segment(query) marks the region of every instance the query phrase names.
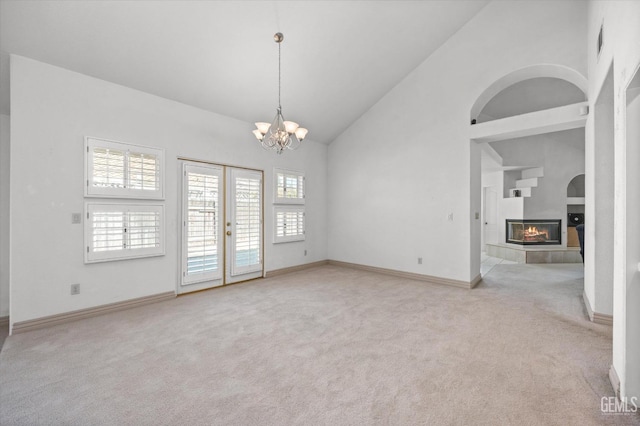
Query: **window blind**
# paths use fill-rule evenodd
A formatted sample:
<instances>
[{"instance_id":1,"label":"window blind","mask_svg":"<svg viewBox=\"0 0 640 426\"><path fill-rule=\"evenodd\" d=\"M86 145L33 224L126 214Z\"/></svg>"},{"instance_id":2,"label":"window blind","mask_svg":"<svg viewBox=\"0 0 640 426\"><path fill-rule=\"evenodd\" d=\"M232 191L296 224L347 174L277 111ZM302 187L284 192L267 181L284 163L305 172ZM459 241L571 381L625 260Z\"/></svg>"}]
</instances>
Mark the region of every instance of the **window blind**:
<instances>
[{"instance_id":1,"label":"window blind","mask_svg":"<svg viewBox=\"0 0 640 426\"><path fill-rule=\"evenodd\" d=\"M305 178L304 173L279 169L275 169L275 190L274 203L303 204L305 197Z\"/></svg>"},{"instance_id":2,"label":"window blind","mask_svg":"<svg viewBox=\"0 0 640 426\"><path fill-rule=\"evenodd\" d=\"M146 198L163 199L163 178L162 173L163 153L161 149L145 147L129 144L92 138L86 138L86 161L87 175L86 196L114 197L125 198Z\"/></svg>"},{"instance_id":3,"label":"window blind","mask_svg":"<svg viewBox=\"0 0 640 426\"><path fill-rule=\"evenodd\" d=\"M304 207L275 207L275 223L274 242L300 241L305 239L305 214Z\"/></svg>"},{"instance_id":4,"label":"window blind","mask_svg":"<svg viewBox=\"0 0 640 426\"><path fill-rule=\"evenodd\" d=\"M186 226L186 241L186 275L200 275L217 271L220 264L220 259L218 255L220 213L219 208L220 176L195 172L187 168L186 175L186 195L187 199Z\"/></svg>"},{"instance_id":5,"label":"window blind","mask_svg":"<svg viewBox=\"0 0 640 426\"><path fill-rule=\"evenodd\" d=\"M85 237L86 245L85 262L94 262L160 255L164 254L162 239L163 217L163 205L134 205L114 203L105 204L87 203L86 208Z\"/></svg>"},{"instance_id":6,"label":"window blind","mask_svg":"<svg viewBox=\"0 0 640 426\"><path fill-rule=\"evenodd\" d=\"M236 222L235 231L235 259L234 263L236 267L242 267L260 264L261 230L261 179L246 177L237 177L235 180L235 218Z\"/></svg>"}]
</instances>

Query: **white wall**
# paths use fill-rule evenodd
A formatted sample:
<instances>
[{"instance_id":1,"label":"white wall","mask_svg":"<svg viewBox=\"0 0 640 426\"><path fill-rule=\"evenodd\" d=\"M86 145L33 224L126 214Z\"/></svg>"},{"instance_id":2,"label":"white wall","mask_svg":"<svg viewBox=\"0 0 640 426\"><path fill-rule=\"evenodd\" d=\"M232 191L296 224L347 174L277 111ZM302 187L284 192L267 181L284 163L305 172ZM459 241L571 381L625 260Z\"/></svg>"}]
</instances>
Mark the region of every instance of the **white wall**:
<instances>
[{"instance_id":1,"label":"white wall","mask_svg":"<svg viewBox=\"0 0 640 426\"><path fill-rule=\"evenodd\" d=\"M564 65L586 75L586 56L584 40L586 28L586 5L580 2L492 2L332 143L329 148L329 258L337 260L441 277L469 282L479 274L481 221L474 218L480 210L481 177L479 148L471 145L469 138L469 119L471 107L486 88L505 75L531 65L547 63ZM424 257L424 263L418 266L417 257ZM454 221L447 220L452 212Z\"/></svg>"},{"instance_id":2,"label":"white wall","mask_svg":"<svg viewBox=\"0 0 640 426\"><path fill-rule=\"evenodd\" d=\"M10 118L8 115L0 114L0 317L5 317L9 315L9 229L9 187L10 143Z\"/></svg>"},{"instance_id":3,"label":"white wall","mask_svg":"<svg viewBox=\"0 0 640 426\"><path fill-rule=\"evenodd\" d=\"M626 244L625 286L626 290L625 300L626 344L626 361L629 372L626 378L625 389L626 393L635 396L640 396L640 355L640 334L637 329L640 322L640 241L637 237L640 233L640 193L638 189L640 185L640 132L640 71L638 71L634 80L635 87L627 90L627 111L626 122L627 126L626 163L626 233L627 237Z\"/></svg>"},{"instance_id":4,"label":"white wall","mask_svg":"<svg viewBox=\"0 0 640 426\"><path fill-rule=\"evenodd\" d=\"M326 259L326 180L327 146L306 140L300 150L278 156L261 148L251 133L253 125L25 58L11 56L11 296L10 319L12 323L64 312L175 290L178 273L178 222L179 184L177 176L177 156L265 170L265 267L267 271ZM86 265L83 261L83 225L71 225L71 213L83 211L83 144L85 135L163 148L166 152L166 256ZM274 166L304 171L306 175L307 234L305 242L272 245L272 195ZM70 296L71 283L81 283L81 295Z\"/></svg>"},{"instance_id":5,"label":"white wall","mask_svg":"<svg viewBox=\"0 0 640 426\"><path fill-rule=\"evenodd\" d=\"M634 322L640 306L629 304L628 296L632 296L637 289L627 287L629 282L634 283L633 278L637 273L637 264L640 258L632 259L627 258L627 245L630 240L637 240L637 234L631 233L627 227L628 222L637 222L637 215L627 216L628 209L633 208L637 214L640 210L637 199L631 201L632 206L627 205L627 190L637 191L637 183L633 180L636 175L627 169L627 144L637 144L637 138L632 140L634 130L627 134L625 91L640 64L640 2L590 1L589 5L587 38L589 75L589 99L593 110L593 104L605 81L610 65L614 63L613 81L614 107L614 168L615 172L614 221L613 286L613 365L620 380L620 393L622 397L640 397L640 339L638 335L638 325ZM587 157L595 155L596 136L593 121L598 120L596 116L587 121L587 143ZM593 276L585 277L585 291L589 290L588 297L593 297L591 303L597 303L597 288L586 288L587 282L594 286L599 286ZM604 46L598 58L595 48L600 25L604 25ZM598 172L599 162L587 162L586 175ZM585 269L585 274L594 272ZM628 308L634 311L630 315Z\"/></svg>"},{"instance_id":6,"label":"white wall","mask_svg":"<svg viewBox=\"0 0 640 426\"><path fill-rule=\"evenodd\" d=\"M614 212L614 140L615 136L614 117L614 94L613 67L611 67L605 83L598 94L594 95L595 101L592 111L591 125L589 126L588 151L594 153L588 157L587 168L593 172L585 175L585 194L587 214L585 216L585 288L592 289L593 298L590 299L591 311L609 315L613 314Z\"/></svg>"}]
</instances>

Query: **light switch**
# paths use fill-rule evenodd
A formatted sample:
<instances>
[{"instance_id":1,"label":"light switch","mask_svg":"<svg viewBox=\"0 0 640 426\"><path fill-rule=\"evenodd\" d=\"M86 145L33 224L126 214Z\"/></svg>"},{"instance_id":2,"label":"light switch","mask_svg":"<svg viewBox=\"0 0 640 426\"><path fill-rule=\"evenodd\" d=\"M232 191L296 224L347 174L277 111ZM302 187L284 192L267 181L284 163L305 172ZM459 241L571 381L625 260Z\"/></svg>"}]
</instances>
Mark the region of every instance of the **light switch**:
<instances>
[{"instance_id":1,"label":"light switch","mask_svg":"<svg viewBox=\"0 0 640 426\"><path fill-rule=\"evenodd\" d=\"M79 224L81 223L81 219L82 215L81 213L72 213L72 219L71 223L74 224Z\"/></svg>"}]
</instances>

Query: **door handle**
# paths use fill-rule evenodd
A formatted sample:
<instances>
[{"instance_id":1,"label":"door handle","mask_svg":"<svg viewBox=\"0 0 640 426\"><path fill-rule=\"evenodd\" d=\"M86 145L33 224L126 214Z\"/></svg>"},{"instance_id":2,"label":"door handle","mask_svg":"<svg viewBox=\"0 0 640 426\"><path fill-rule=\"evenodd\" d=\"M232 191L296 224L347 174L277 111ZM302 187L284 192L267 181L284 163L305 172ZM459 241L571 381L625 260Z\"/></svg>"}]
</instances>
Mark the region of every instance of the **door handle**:
<instances>
[{"instance_id":1,"label":"door handle","mask_svg":"<svg viewBox=\"0 0 640 426\"><path fill-rule=\"evenodd\" d=\"M226 231L226 235L229 236L233 235L232 234L232 232L230 231Z\"/></svg>"}]
</instances>

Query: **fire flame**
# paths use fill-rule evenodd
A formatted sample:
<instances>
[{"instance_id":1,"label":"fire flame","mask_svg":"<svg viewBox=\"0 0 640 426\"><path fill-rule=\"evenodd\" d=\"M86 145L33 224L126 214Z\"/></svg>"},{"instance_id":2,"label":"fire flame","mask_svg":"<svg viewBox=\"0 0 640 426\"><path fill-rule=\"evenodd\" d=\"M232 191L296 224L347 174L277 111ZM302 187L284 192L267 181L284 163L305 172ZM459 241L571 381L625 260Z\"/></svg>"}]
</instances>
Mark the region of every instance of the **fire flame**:
<instances>
[{"instance_id":1,"label":"fire flame","mask_svg":"<svg viewBox=\"0 0 640 426\"><path fill-rule=\"evenodd\" d=\"M544 238L544 240L548 240L549 238L548 230L544 229L538 230L538 228L534 226L529 226L528 228L524 230L524 233L525 239L537 237L538 238Z\"/></svg>"}]
</instances>

